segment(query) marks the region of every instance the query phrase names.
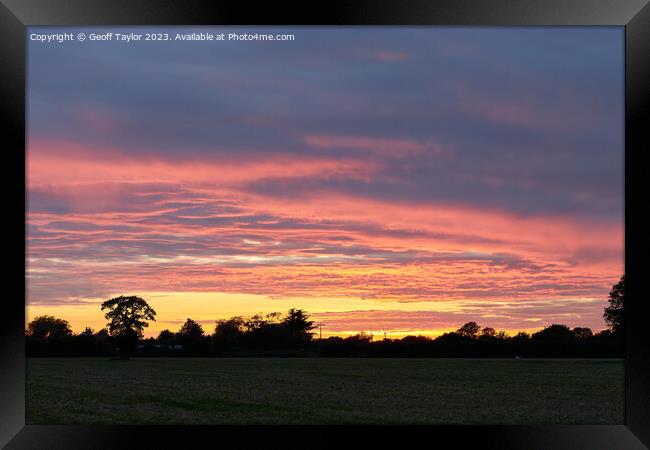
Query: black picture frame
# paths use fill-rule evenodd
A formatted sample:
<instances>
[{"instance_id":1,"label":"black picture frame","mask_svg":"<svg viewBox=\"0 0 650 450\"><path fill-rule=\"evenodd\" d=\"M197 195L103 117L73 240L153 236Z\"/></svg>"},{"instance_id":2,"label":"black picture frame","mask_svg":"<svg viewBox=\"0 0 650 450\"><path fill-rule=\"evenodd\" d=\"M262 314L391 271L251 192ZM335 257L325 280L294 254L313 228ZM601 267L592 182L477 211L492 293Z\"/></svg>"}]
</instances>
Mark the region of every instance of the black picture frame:
<instances>
[{"instance_id":1,"label":"black picture frame","mask_svg":"<svg viewBox=\"0 0 650 450\"><path fill-rule=\"evenodd\" d=\"M3 220L6 230L5 273L13 291L3 299L0 353L0 444L11 449L72 448L187 448L204 439L215 446L232 436L248 445L267 445L269 441L340 445L342 434L364 436L364 446L372 441L383 442L391 436L404 445L412 439L434 446L446 441L460 447L549 449L553 448L592 449L637 449L650 445L650 340L646 325L643 291L644 273L643 261L648 221L645 217L642 189L643 152L650 148L650 82L650 7L647 0L337 0L294 3L277 1L193 0L0 0L0 80L2 121L7 127L3 137L5 201L11 205ZM393 427L312 427L138 426L25 426L25 354L24 339L25 299L24 269L16 263L25 257L25 248L17 237L25 232L25 119L26 25L272 25L462 25L485 26L583 26L604 25L625 27L625 254L627 301L626 309L625 424L612 426L463 426Z\"/></svg>"}]
</instances>

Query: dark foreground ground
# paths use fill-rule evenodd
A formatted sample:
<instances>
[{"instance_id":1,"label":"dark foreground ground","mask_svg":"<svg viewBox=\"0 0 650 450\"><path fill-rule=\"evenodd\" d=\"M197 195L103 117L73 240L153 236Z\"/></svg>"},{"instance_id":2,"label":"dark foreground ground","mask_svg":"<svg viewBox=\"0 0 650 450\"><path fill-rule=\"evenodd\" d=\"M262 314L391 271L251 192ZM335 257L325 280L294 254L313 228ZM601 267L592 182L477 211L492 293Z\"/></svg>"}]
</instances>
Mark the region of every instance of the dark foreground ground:
<instances>
[{"instance_id":1,"label":"dark foreground ground","mask_svg":"<svg viewBox=\"0 0 650 450\"><path fill-rule=\"evenodd\" d=\"M123 361L100 358L32 358L27 361L27 424L344 424L622 424L624 415L624 360L586 360L564 359L531 360L491 359L247 358L139 358Z\"/></svg>"}]
</instances>

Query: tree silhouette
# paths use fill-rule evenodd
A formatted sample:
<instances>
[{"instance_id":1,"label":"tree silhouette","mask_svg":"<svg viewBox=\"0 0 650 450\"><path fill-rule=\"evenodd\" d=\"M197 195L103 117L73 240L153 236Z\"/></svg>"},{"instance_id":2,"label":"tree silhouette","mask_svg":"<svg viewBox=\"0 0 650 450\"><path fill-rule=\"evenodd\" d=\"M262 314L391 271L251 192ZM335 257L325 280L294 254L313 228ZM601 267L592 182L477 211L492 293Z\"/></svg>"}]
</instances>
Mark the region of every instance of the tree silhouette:
<instances>
[{"instance_id":1,"label":"tree silhouette","mask_svg":"<svg viewBox=\"0 0 650 450\"><path fill-rule=\"evenodd\" d=\"M157 339L159 344L152 338L140 342L143 356L155 354L181 356L254 355L258 352L274 356L296 354L329 356L446 357L620 357L624 351L622 335L610 330L593 333L591 329L583 327L570 328L562 324L553 324L531 335L521 331L513 336L489 327L482 328L475 321L467 322L456 331L446 333L433 339L425 336L407 336L401 339L386 339L374 342L371 334L362 333L344 338L335 336L319 341L318 345L313 345L312 338L315 325L303 309L292 308L286 313L257 314L246 318L239 316L217 321L213 336L206 337L202 325L188 317L176 334L168 330L161 331ZM73 334L67 321L47 315L37 317L29 323L25 332L27 356L99 356L115 354L115 348L124 356L129 356L134 350L148 321L155 320L155 312L142 298L121 296L105 301L101 307L109 321L108 327L95 332L87 327L77 335ZM610 298L615 307L622 305L624 296L624 276L612 289Z\"/></svg>"},{"instance_id":2,"label":"tree silhouette","mask_svg":"<svg viewBox=\"0 0 650 450\"><path fill-rule=\"evenodd\" d=\"M198 355L207 350L208 340L204 338L204 331L201 325L197 322L189 318L188 318L176 335L179 343L183 345L185 353L189 355Z\"/></svg>"},{"instance_id":3,"label":"tree silhouette","mask_svg":"<svg viewBox=\"0 0 650 450\"><path fill-rule=\"evenodd\" d=\"M107 339L109 336L108 330L105 328L103 328L96 333L95 332L95 337L102 339Z\"/></svg>"},{"instance_id":4,"label":"tree silhouette","mask_svg":"<svg viewBox=\"0 0 650 450\"><path fill-rule=\"evenodd\" d=\"M214 340L218 347L222 347L227 348L240 343L244 331L245 321L243 317L239 316L236 316L229 319L217 321L213 336Z\"/></svg>"},{"instance_id":5,"label":"tree silhouette","mask_svg":"<svg viewBox=\"0 0 650 450\"><path fill-rule=\"evenodd\" d=\"M480 330L480 326L474 321L471 321L466 323L458 329L456 333L462 336L473 338L477 335Z\"/></svg>"},{"instance_id":6,"label":"tree silhouette","mask_svg":"<svg viewBox=\"0 0 650 450\"><path fill-rule=\"evenodd\" d=\"M593 331L589 328L579 327L575 327L572 331L576 337L580 339L584 339L589 338L593 336Z\"/></svg>"},{"instance_id":7,"label":"tree silhouette","mask_svg":"<svg viewBox=\"0 0 650 450\"><path fill-rule=\"evenodd\" d=\"M508 339L508 336L506 332L504 331L498 331L494 336L498 339L503 339L501 340Z\"/></svg>"},{"instance_id":8,"label":"tree silhouette","mask_svg":"<svg viewBox=\"0 0 650 450\"><path fill-rule=\"evenodd\" d=\"M146 321L155 321L155 311L149 306L145 300L136 296L120 296L103 302L101 306L101 311L108 310L105 314L105 318L109 320L108 327L108 331L114 342L123 356L128 356L134 350L138 340L142 335L143 329L149 325Z\"/></svg>"},{"instance_id":9,"label":"tree silhouette","mask_svg":"<svg viewBox=\"0 0 650 450\"><path fill-rule=\"evenodd\" d=\"M204 331L201 325L197 322L189 318L188 318L184 324L183 324L178 333L179 336L196 338L204 336Z\"/></svg>"},{"instance_id":10,"label":"tree silhouette","mask_svg":"<svg viewBox=\"0 0 650 450\"><path fill-rule=\"evenodd\" d=\"M609 306L605 308L603 316L605 321L612 331L616 333L622 333L624 330L624 317L625 295L625 275L622 275L618 283L613 286L609 294Z\"/></svg>"},{"instance_id":11,"label":"tree silhouette","mask_svg":"<svg viewBox=\"0 0 650 450\"><path fill-rule=\"evenodd\" d=\"M292 337L299 341L305 342L312 340L313 333L310 331L316 327L313 321L308 320L309 316L301 309L290 308L282 323L284 324Z\"/></svg>"},{"instance_id":12,"label":"tree silhouette","mask_svg":"<svg viewBox=\"0 0 650 450\"><path fill-rule=\"evenodd\" d=\"M174 333L167 329L165 329L160 332L157 338L158 341L167 340L174 338Z\"/></svg>"},{"instance_id":13,"label":"tree silhouette","mask_svg":"<svg viewBox=\"0 0 650 450\"><path fill-rule=\"evenodd\" d=\"M524 341L528 340L530 337L530 336L527 332L522 331L520 332L519 332L512 338L516 340Z\"/></svg>"},{"instance_id":14,"label":"tree silhouette","mask_svg":"<svg viewBox=\"0 0 650 450\"><path fill-rule=\"evenodd\" d=\"M564 342L569 341L573 338L575 338L575 334L569 329L569 327L563 324L553 324L537 332L532 335L532 339L540 341L560 341Z\"/></svg>"},{"instance_id":15,"label":"tree silhouette","mask_svg":"<svg viewBox=\"0 0 650 450\"><path fill-rule=\"evenodd\" d=\"M368 343L372 342L373 339L371 335L363 331L361 331L357 333L357 334L346 337L346 340L353 342ZM416 338L417 340L417 337L413 336L408 336L403 339L410 338Z\"/></svg>"},{"instance_id":16,"label":"tree silhouette","mask_svg":"<svg viewBox=\"0 0 650 450\"><path fill-rule=\"evenodd\" d=\"M103 302L101 306L102 311L108 309L105 318L111 321L107 325L109 334L114 335L130 334L134 332L139 337L141 337L143 329L149 325L146 321L155 321L155 311L141 298L134 296L120 296Z\"/></svg>"},{"instance_id":17,"label":"tree silhouette","mask_svg":"<svg viewBox=\"0 0 650 450\"><path fill-rule=\"evenodd\" d=\"M280 319L281 314L277 312L273 312L265 315L261 314L256 314L252 316L245 320L244 326L248 332L259 330L263 328L273 324L277 324Z\"/></svg>"},{"instance_id":18,"label":"tree silhouette","mask_svg":"<svg viewBox=\"0 0 650 450\"><path fill-rule=\"evenodd\" d=\"M488 327L484 327L481 332L481 336L488 337L494 337L496 334L496 332L494 328Z\"/></svg>"},{"instance_id":19,"label":"tree silhouette","mask_svg":"<svg viewBox=\"0 0 650 450\"><path fill-rule=\"evenodd\" d=\"M43 315L35 318L28 324L27 333L30 336L34 338L43 340L54 339L59 339L73 335L69 323L65 320L56 318L50 315Z\"/></svg>"}]
</instances>

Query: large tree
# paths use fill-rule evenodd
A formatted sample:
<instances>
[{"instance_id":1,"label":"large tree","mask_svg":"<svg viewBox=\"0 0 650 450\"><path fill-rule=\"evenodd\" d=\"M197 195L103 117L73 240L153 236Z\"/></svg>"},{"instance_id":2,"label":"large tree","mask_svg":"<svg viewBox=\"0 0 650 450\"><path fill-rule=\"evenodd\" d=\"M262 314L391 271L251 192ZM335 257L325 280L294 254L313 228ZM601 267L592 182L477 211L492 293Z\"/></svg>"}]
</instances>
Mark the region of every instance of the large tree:
<instances>
[{"instance_id":1,"label":"large tree","mask_svg":"<svg viewBox=\"0 0 650 450\"><path fill-rule=\"evenodd\" d=\"M243 341L246 327L246 320L240 316L236 316L229 319L221 320L217 320L213 337L213 341L216 348L221 350L228 349L232 347L240 345Z\"/></svg>"},{"instance_id":2,"label":"large tree","mask_svg":"<svg viewBox=\"0 0 650 450\"><path fill-rule=\"evenodd\" d=\"M492 337L496 336L496 331L494 328L490 327L484 327L481 332L481 336L484 337Z\"/></svg>"},{"instance_id":3,"label":"large tree","mask_svg":"<svg viewBox=\"0 0 650 450\"><path fill-rule=\"evenodd\" d=\"M481 328L475 321L471 321L466 323L456 331L457 334L468 337L472 338L476 337L479 332Z\"/></svg>"},{"instance_id":4,"label":"large tree","mask_svg":"<svg viewBox=\"0 0 650 450\"><path fill-rule=\"evenodd\" d=\"M197 322L189 318L188 318L182 326L176 336L180 344L183 345L185 353L189 355L199 355L207 352L208 348L207 349L208 341L204 337L204 331L201 325Z\"/></svg>"},{"instance_id":5,"label":"large tree","mask_svg":"<svg viewBox=\"0 0 650 450\"><path fill-rule=\"evenodd\" d=\"M163 329L159 334L157 338L158 341L169 340L173 339L175 335L174 333L167 329Z\"/></svg>"},{"instance_id":6,"label":"large tree","mask_svg":"<svg viewBox=\"0 0 650 450\"><path fill-rule=\"evenodd\" d=\"M605 308L603 316L605 321L612 331L616 333L622 333L624 330L624 317L625 295L625 275L622 275L618 283L613 286L609 294L609 306Z\"/></svg>"},{"instance_id":7,"label":"large tree","mask_svg":"<svg viewBox=\"0 0 650 450\"><path fill-rule=\"evenodd\" d=\"M287 329L293 338L303 342L311 341L313 334L311 330L315 328L314 322L309 320L310 316L306 314L306 312L300 309L290 308L282 323Z\"/></svg>"},{"instance_id":8,"label":"large tree","mask_svg":"<svg viewBox=\"0 0 650 450\"><path fill-rule=\"evenodd\" d=\"M62 319L57 318L50 315L43 315L35 318L28 324L27 333L30 336L34 338L43 340L64 338L72 335L72 331L67 321Z\"/></svg>"},{"instance_id":9,"label":"large tree","mask_svg":"<svg viewBox=\"0 0 650 450\"><path fill-rule=\"evenodd\" d=\"M135 296L120 296L103 302L101 306L101 311L108 310L105 314L105 318L111 321L107 324L109 333L111 336L135 333L138 337L142 337L143 329L149 325L146 321L155 321L156 312L142 298Z\"/></svg>"},{"instance_id":10,"label":"large tree","mask_svg":"<svg viewBox=\"0 0 650 450\"><path fill-rule=\"evenodd\" d=\"M137 344L138 338L141 338L143 334L143 329L149 325L146 321L155 321L155 311L142 298L135 296L120 296L103 302L101 306L101 311L108 310L105 314L105 318L111 321L107 324L109 334L113 339L119 350L122 355L127 355L132 352Z\"/></svg>"},{"instance_id":11,"label":"large tree","mask_svg":"<svg viewBox=\"0 0 650 450\"><path fill-rule=\"evenodd\" d=\"M178 333L179 336L184 337L198 338L204 336L204 331L201 325L197 322L189 318L188 318L184 324L181 327Z\"/></svg>"},{"instance_id":12,"label":"large tree","mask_svg":"<svg viewBox=\"0 0 650 450\"><path fill-rule=\"evenodd\" d=\"M580 327L574 327L572 331L577 338L582 339L587 339L593 337L593 333L591 329L590 328Z\"/></svg>"},{"instance_id":13,"label":"large tree","mask_svg":"<svg viewBox=\"0 0 650 450\"><path fill-rule=\"evenodd\" d=\"M553 324L537 332L532 335L532 340L543 341L551 341L566 342L570 341L576 337L573 331L567 326L563 324Z\"/></svg>"}]
</instances>

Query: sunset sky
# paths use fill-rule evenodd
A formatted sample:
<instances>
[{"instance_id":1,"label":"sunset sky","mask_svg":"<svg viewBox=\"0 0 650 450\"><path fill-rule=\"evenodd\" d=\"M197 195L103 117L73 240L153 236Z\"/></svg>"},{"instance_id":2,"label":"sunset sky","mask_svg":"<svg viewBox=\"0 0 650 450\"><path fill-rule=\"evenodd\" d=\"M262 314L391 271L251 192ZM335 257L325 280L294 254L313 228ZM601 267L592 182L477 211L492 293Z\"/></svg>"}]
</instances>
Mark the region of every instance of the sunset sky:
<instances>
[{"instance_id":1,"label":"sunset sky","mask_svg":"<svg viewBox=\"0 0 650 450\"><path fill-rule=\"evenodd\" d=\"M609 290L623 273L623 28L307 28L235 28L238 32L294 33L295 42L69 42L61 44L28 41L27 258L27 320L44 313L67 319L76 332L106 325L98 304L115 295L140 295L159 313L145 334L154 337L164 327L175 331L190 316L212 333L215 319L302 307L324 324L324 335L386 330L391 337L412 334L437 335L471 320L501 330L534 330L553 323L604 329L602 314ZM226 28L123 29L127 32L229 32ZM32 28L30 32L95 32L109 30Z\"/></svg>"}]
</instances>

